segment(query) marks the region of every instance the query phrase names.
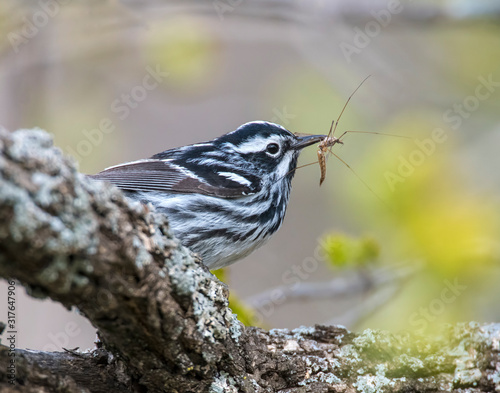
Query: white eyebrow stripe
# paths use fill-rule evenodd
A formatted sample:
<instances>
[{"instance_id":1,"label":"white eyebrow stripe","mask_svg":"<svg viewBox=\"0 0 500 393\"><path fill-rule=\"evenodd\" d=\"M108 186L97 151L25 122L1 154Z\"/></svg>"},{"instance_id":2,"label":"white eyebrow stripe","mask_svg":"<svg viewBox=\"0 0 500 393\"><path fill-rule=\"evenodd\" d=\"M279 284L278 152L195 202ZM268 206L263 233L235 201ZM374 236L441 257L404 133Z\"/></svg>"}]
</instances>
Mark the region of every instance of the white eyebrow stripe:
<instances>
[{"instance_id":1,"label":"white eyebrow stripe","mask_svg":"<svg viewBox=\"0 0 500 393\"><path fill-rule=\"evenodd\" d=\"M234 150L239 153L244 154L252 153L256 153L264 151L269 143L276 143L281 147L281 137L277 136L270 136L266 138L262 137L255 137L248 141L238 146L234 146Z\"/></svg>"},{"instance_id":2,"label":"white eyebrow stripe","mask_svg":"<svg viewBox=\"0 0 500 393\"><path fill-rule=\"evenodd\" d=\"M263 151L265 147L268 143L268 139L266 138L253 138L253 139L238 146L234 146L234 150L242 154L254 153L258 152Z\"/></svg>"},{"instance_id":3,"label":"white eyebrow stripe","mask_svg":"<svg viewBox=\"0 0 500 393\"><path fill-rule=\"evenodd\" d=\"M238 183L246 186L250 186L251 184L251 182L247 179L237 174L229 172L218 172L218 174L227 178Z\"/></svg>"}]
</instances>

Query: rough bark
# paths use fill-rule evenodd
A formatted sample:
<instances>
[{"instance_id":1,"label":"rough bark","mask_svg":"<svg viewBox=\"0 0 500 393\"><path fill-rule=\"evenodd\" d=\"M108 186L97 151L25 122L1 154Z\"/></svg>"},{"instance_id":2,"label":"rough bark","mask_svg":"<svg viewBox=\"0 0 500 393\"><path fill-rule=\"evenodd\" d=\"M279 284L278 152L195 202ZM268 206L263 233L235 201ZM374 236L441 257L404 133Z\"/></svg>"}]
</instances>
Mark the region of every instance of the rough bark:
<instances>
[{"instance_id":1,"label":"rough bark","mask_svg":"<svg viewBox=\"0 0 500 393\"><path fill-rule=\"evenodd\" d=\"M67 307L77 307L98 329L101 340L97 349L85 354L68 352L56 353L16 350L16 384L9 384L6 370L11 358L8 347L0 346L0 385L2 391L23 392L206 392L293 392L464 391L500 391L499 324L480 325L470 323L452 327L439 339L416 339L368 330L356 335L341 327L329 326L267 331L242 326L228 307L228 290L187 250L171 236L166 218L139 204L130 202L114 187L89 181L76 170L73 162L52 145L51 136L40 130L22 130L12 133L0 130L0 277L16 279L34 296L51 298Z\"/></svg>"}]
</instances>

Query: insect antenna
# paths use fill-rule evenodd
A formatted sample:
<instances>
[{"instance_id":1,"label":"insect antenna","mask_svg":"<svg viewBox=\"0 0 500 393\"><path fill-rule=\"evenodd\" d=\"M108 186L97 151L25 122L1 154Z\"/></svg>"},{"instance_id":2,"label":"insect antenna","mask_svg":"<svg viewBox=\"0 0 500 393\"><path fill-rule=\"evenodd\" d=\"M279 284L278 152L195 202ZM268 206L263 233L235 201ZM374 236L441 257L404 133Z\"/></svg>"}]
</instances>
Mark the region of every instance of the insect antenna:
<instances>
[{"instance_id":1,"label":"insect antenna","mask_svg":"<svg viewBox=\"0 0 500 393\"><path fill-rule=\"evenodd\" d=\"M345 165L358 179L365 187L383 203L387 206L383 199L359 176L356 171L341 158L332 151L333 146L337 144L343 144L342 140L347 134L352 133L375 134L411 139L411 137L401 135L367 131L348 130L343 132L337 139L333 137L339 124L340 120L350 101L355 94L371 75L368 75L357 87L351 94L346 101L337 119L332 121L327 137L319 144L318 161L313 162L296 167L295 169L287 173L287 175L293 171L312 165L319 164L321 169L321 173L320 186L322 183L326 174L326 161L327 157L326 153L330 153Z\"/></svg>"},{"instance_id":2,"label":"insect antenna","mask_svg":"<svg viewBox=\"0 0 500 393\"><path fill-rule=\"evenodd\" d=\"M333 121L329 132L328 137L330 137L334 135L340 120L345 110L351 99L364 83L365 81L371 77L371 75L368 75L358 86L351 94L348 98L343 107L336 121ZM332 126L333 128L333 133L332 130Z\"/></svg>"},{"instance_id":3,"label":"insect antenna","mask_svg":"<svg viewBox=\"0 0 500 393\"><path fill-rule=\"evenodd\" d=\"M380 135L396 137L408 139L413 139L412 137L404 135L393 134L387 133L375 132L367 131L347 130L348 131L344 131L344 133L337 139L341 140L346 134L351 133L373 134Z\"/></svg>"},{"instance_id":4,"label":"insect antenna","mask_svg":"<svg viewBox=\"0 0 500 393\"><path fill-rule=\"evenodd\" d=\"M326 136L325 141L330 139L334 134L336 130L340 120L345 110L351 99L364 83L368 79L372 76L368 75L357 87L351 94L346 101L337 119L332 121L327 138ZM285 176L286 176L290 173L302 168L319 163L318 160L314 162L310 163L299 166L292 170L288 172ZM331 147L337 143L342 143L341 138L347 133L345 132L338 138L338 142L334 142L330 147L330 153L331 151Z\"/></svg>"}]
</instances>

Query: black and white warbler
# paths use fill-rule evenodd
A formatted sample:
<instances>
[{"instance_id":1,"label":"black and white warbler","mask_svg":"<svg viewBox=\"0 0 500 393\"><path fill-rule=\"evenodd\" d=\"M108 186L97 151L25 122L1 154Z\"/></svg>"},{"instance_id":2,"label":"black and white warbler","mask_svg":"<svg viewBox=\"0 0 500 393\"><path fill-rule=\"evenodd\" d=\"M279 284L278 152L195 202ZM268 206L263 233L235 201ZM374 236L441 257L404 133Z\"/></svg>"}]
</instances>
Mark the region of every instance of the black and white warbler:
<instances>
[{"instance_id":1,"label":"black and white warbler","mask_svg":"<svg viewBox=\"0 0 500 393\"><path fill-rule=\"evenodd\" d=\"M246 256L266 242L280 227L283 221L289 199L291 184L297 164L297 160L301 150L324 139L326 135L315 135L299 137L279 125L267 122L257 121L244 124L237 129L211 141L170 149L146 159L112 166L90 178L109 181L125 191L129 198L154 205L156 210L166 214L174 233L184 245L200 255L210 269L225 267Z\"/></svg>"}]
</instances>

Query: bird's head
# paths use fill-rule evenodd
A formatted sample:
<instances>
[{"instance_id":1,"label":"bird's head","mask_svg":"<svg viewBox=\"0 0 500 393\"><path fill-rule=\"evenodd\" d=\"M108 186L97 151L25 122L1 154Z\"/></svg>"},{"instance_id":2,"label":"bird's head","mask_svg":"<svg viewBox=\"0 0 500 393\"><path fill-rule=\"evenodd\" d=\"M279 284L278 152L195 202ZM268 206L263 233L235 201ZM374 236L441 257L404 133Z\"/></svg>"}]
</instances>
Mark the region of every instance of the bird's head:
<instances>
[{"instance_id":1,"label":"bird's head","mask_svg":"<svg viewBox=\"0 0 500 393\"><path fill-rule=\"evenodd\" d=\"M254 170L260 172L260 174L267 174L276 180L282 179L288 175L292 177L296 168L298 156L303 148L319 142L327 136L325 135L311 135L299 137L295 135L281 126L273 123L261 121L255 121L244 124L237 129L214 140L214 145L218 148L227 152L229 157L234 157L241 165L246 163L249 167L248 170Z\"/></svg>"}]
</instances>

